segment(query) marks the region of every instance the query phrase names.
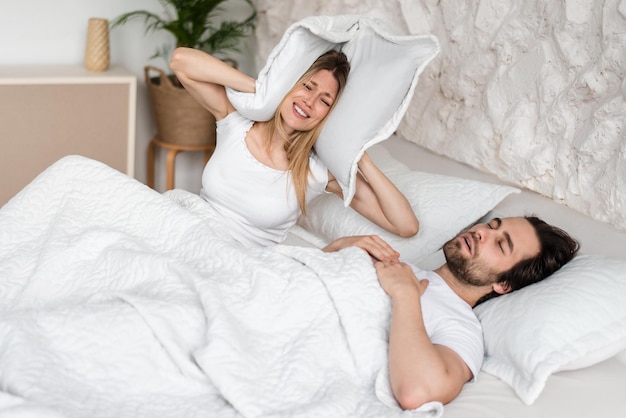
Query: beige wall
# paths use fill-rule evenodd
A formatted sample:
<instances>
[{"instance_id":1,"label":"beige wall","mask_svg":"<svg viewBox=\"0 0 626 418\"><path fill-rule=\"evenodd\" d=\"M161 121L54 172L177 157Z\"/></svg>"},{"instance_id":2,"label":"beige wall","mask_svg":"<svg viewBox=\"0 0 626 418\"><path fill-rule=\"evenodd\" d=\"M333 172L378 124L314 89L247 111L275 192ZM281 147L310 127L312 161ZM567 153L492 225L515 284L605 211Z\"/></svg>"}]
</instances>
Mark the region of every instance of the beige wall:
<instances>
[{"instance_id":1,"label":"beige wall","mask_svg":"<svg viewBox=\"0 0 626 418\"><path fill-rule=\"evenodd\" d=\"M255 0L259 11L257 65L262 65L267 55L289 25L305 16L361 13L384 18L398 33L413 34L431 32L440 38L442 52L422 75L411 106L397 132L404 138L498 176L502 179L538 192L597 219L626 230L626 0L584 0L546 1L481 0L470 1L388 0L384 1L328 0L309 1Z\"/></svg>"},{"instance_id":2,"label":"beige wall","mask_svg":"<svg viewBox=\"0 0 626 418\"><path fill-rule=\"evenodd\" d=\"M164 14L163 8L158 0L103 0L99 1L77 0L24 0L16 1L0 0L0 66L83 65L88 20L92 17L99 17L111 20L123 13L135 10L146 10L158 14ZM111 65L124 67L137 77L137 106L135 164L135 177L142 182L146 181L146 156L148 144L156 132L144 79L144 66L151 65L166 69L168 63L160 59L150 59L156 49L173 40L170 34L164 32L145 34L145 27L141 19L110 31ZM204 161L203 153L182 153L177 157L176 172L176 186L195 192L199 192ZM242 53L236 55L242 71L252 74L256 74L248 41L242 47ZM248 15L248 8L243 0L229 1L227 11L237 18ZM165 153L160 153L157 163L156 186L162 191L165 186ZM10 176L9 167L0 168L0 175ZM0 144L14 139L0 137Z\"/></svg>"}]
</instances>

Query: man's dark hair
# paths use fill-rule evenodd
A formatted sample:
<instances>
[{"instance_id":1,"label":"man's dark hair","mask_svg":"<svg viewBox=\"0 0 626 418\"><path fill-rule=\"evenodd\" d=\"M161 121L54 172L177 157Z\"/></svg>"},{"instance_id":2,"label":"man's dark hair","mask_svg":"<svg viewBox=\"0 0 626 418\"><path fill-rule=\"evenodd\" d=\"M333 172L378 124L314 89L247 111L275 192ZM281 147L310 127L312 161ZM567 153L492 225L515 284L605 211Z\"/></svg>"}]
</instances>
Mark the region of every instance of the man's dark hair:
<instances>
[{"instance_id":1,"label":"man's dark hair","mask_svg":"<svg viewBox=\"0 0 626 418\"><path fill-rule=\"evenodd\" d=\"M534 283L541 281L556 271L573 258L579 250L579 243L566 232L559 228L549 224L535 216L526 216L525 219L529 221L534 228L540 243L540 250L537 256L519 262L509 270L500 275L498 282L506 284L511 291L517 290ZM492 292L482 297L476 305L499 295L494 290Z\"/></svg>"}]
</instances>

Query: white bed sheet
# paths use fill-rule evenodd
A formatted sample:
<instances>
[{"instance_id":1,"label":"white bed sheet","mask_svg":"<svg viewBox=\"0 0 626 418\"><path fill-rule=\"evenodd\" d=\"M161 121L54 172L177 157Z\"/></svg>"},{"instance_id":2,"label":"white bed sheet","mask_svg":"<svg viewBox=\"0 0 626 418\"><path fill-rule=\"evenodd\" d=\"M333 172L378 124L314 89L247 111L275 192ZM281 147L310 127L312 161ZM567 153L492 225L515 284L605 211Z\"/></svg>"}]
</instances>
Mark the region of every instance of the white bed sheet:
<instances>
[{"instance_id":1,"label":"white bed sheet","mask_svg":"<svg viewBox=\"0 0 626 418\"><path fill-rule=\"evenodd\" d=\"M354 248L331 254L310 248L280 246L251 250L243 249L220 231L220 223L196 195L189 195L182 208L179 203L102 164L79 157L68 157L49 168L0 210L0 417L170 417L394 417L440 417L443 408L436 401L417 411L403 413L392 398L386 376L389 301L378 283L372 263L366 253Z\"/></svg>"},{"instance_id":2,"label":"white bed sheet","mask_svg":"<svg viewBox=\"0 0 626 418\"><path fill-rule=\"evenodd\" d=\"M483 372L479 375L476 383L466 385L459 397L444 407L443 418L555 418L559 417L576 418L626 418L626 398L623 393L626 386L626 350L610 359L585 369L555 373L550 377L543 392L533 405L527 406L520 400L509 386L497 378ZM626 247L626 232L617 230L609 225L595 220L527 189L520 193L511 195L499 204L486 218L493 216L512 216L535 215L566 230L581 242L581 251L623 258ZM381 144L391 152L392 156L412 169L502 184L506 184L494 176L432 152L394 135ZM437 268L443 260L439 253L424 260L423 268ZM312 245L309 241L303 239L300 232L297 236L291 236L288 241L296 245Z\"/></svg>"},{"instance_id":3,"label":"white bed sheet","mask_svg":"<svg viewBox=\"0 0 626 418\"><path fill-rule=\"evenodd\" d=\"M354 311L355 306L329 303L325 312L333 316L334 329L319 328L313 341L329 332L356 339L354 343L343 345L342 356L357 364L344 370L347 379L333 380L330 385L318 381L323 402L306 402L297 394L291 409L284 409L284 400L269 402L267 389L243 395L239 390L269 383L258 362L235 363L242 359L261 359L258 345L243 346L247 352L241 356L207 343L203 328L213 318L224 343L232 349L247 341L249 336L228 333L235 311L212 309L218 304L237 301L242 292L229 293L224 286L205 284L206 274L228 277L238 290L248 290L257 309L273 291L271 287L249 287L244 277L263 277L269 281L284 280L262 266L267 259L286 261L283 274L296 279L301 273L313 279L314 288L293 289L295 295L332 295L335 302L364 289L373 304L384 310L374 275L361 270L331 271L308 250L281 246L250 257L220 239L202 241L202 236L217 236L202 217L195 217L165 197L117 173L109 184L110 170L105 176L68 172L58 183L39 182L40 197L21 207L19 201L0 211L0 279L0 333L0 417L143 416L242 416L268 412L271 416L439 416L441 411L434 404L427 414L402 413L396 408L387 406L389 394L381 376L383 340L371 345L371 331L382 337L385 325L358 331L363 317L372 311ZM543 393L532 407L524 405L507 385L484 372L442 411L445 418L525 417L616 418L626 416L626 401L622 395L626 382L626 351L608 360L584 369L557 373L551 376ZM533 213L565 229L581 240L584 250L620 257L626 245L626 234L559 205L530 191L508 197L494 210L499 217ZM496 182L494 177L429 152L394 136L384 144L398 160L415 169ZM314 362L301 369L291 362L292 369L277 368L279 373L324 376ZM324 357L329 354L328 343L302 346L306 353ZM298 304L271 305L275 318L290 318L280 308L298 312ZM359 285L342 289L317 279L328 276ZM80 184L62 198L54 192L67 179ZM312 246L308 241L292 235L286 244ZM27 269L28 284L9 281ZM98 280L76 281L85 271L93 273ZM350 332L337 324L351 322L350 318L359 318ZM248 382L232 380L233 373L253 377ZM125 252L140 254L139 259L113 256ZM290 329L294 342L307 330ZM335 368L347 365L332 359L324 360ZM357 345L369 348L365 354L349 349ZM370 333L366 343L358 344L363 332ZM249 299L237 307L243 315ZM363 286L363 277L369 277L372 286ZM37 239L15 226L16 221ZM138 270L129 269L129 263L137 263ZM307 318L320 320L312 311ZM432 267L441 261L433 256ZM158 210L159 216L144 216ZM244 274L231 276L233 269ZM99 211L106 205L108 215ZM117 260L109 265L107 256ZM254 314L245 320L258 320ZM279 353L275 345L269 352Z\"/></svg>"}]
</instances>

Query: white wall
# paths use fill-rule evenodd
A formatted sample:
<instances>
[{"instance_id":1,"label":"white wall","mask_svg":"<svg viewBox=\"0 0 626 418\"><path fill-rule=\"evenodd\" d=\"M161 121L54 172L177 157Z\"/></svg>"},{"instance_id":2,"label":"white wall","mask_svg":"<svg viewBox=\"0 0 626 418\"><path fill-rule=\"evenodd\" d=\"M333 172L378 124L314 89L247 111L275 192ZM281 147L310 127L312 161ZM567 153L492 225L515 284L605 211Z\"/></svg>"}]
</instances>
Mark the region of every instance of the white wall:
<instances>
[{"instance_id":1,"label":"white wall","mask_svg":"<svg viewBox=\"0 0 626 418\"><path fill-rule=\"evenodd\" d=\"M626 0L573 0L551 1L477 0L453 1L415 0L294 0L288 3L281 0L256 0L259 11L257 60L263 60L288 26L306 16L360 13L383 18L397 34L434 33L440 40L441 52L422 74L411 105L398 130L399 135L432 150L496 175L503 180L534 190L592 217L626 230Z\"/></svg>"},{"instance_id":2,"label":"white wall","mask_svg":"<svg viewBox=\"0 0 626 418\"><path fill-rule=\"evenodd\" d=\"M92 17L105 18L111 20L123 13L135 10L147 10L159 14L163 11L158 0L22 0L18 1L0 0L0 65L83 64L88 19ZM165 69L167 63L162 60L149 60L156 48L166 42L173 42L173 38L165 32L145 35L143 21L137 20L110 31L111 64L123 66L137 76L138 85L135 176L139 181L146 182L146 153L148 144L156 131L153 121L144 80L144 66L149 64ZM203 153L181 153L177 158L176 187L199 192ZM243 45L244 54L237 56L241 69L250 74L255 74L251 50L252 40ZM164 157L157 164L157 188L164 190ZM248 12L244 7L235 7L244 2L233 1L232 15L238 17L241 11Z\"/></svg>"},{"instance_id":3,"label":"white wall","mask_svg":"<svg viewBox=\"0 0 626 418\"><path fill-rule=\"evenodd\" d=\"M399 33L434 33L441 41L442 51L421 77L413 102L399 129L400 135L423 146L497 175L503 179L539 192L594 218L626 230L626 0L576 0L523 2L508 0L433 1L429 0L254 0L259 10L258 43L253 49L250 41L240 61L245 72L254 75L287 27L301 18L312 15L361 13L383 18ZM0 64L82 64L87 24L89 17L113 18L126 11L145 9L160 12L158 0L27 0L15 1L1 0L0 5ZM165 63L148 61L157 45L169 38L167 34L144 35L142 22L135 22L111 32L112 63L124 66L138 76L138 101L136 169L138 179L145 181L145 157L147 145L155 130L152 121L143 79L143 67L149 63L162 67ZM177 186L197 192L200 184L201 155L181 154L178 161ZM162 187L163 172L157 172L157 186Z\"/></svg>"}]
</instances>

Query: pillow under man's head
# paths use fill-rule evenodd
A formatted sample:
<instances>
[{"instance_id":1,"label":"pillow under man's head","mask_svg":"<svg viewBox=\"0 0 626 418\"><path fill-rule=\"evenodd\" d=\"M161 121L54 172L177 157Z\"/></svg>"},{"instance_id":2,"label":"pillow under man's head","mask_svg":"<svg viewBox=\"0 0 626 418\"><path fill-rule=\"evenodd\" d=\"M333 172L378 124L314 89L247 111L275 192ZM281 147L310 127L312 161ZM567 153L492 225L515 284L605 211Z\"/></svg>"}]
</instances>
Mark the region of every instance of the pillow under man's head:
<instances>
[{"instance_id":1,"label":"pillow under man's head","mask_svg":"<svg viewBox=\"0 0 626 418\"><path fill-rule=\"evenodd\" d=\"M371 17L356 15L308 17L290 26L269 56L266 64L257 77L255 93L243 93L227 88L228 97L236 109L247 118L258 121L269 120L285 95L300 77L320 55L331 49L342 50L350 60L351 70L344 92L325 124L315 146L316 152L340 184L343 192L345 206L349 205L354 193L358 161L369 147L386 139L396 130L409 105L420 73L439 51L438 39L431 35L396 35L389 33L380 21Z\"/></svg>"}]
</instances>

